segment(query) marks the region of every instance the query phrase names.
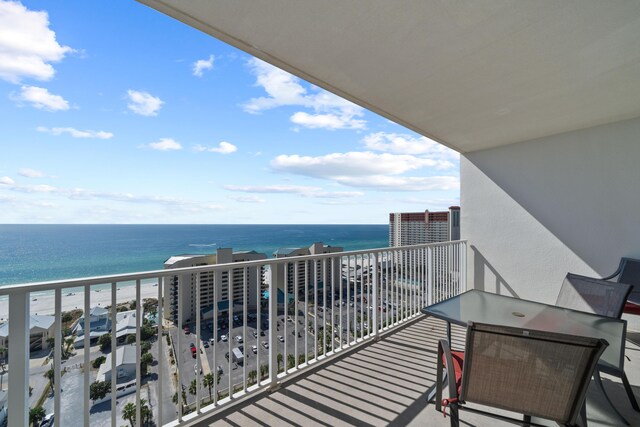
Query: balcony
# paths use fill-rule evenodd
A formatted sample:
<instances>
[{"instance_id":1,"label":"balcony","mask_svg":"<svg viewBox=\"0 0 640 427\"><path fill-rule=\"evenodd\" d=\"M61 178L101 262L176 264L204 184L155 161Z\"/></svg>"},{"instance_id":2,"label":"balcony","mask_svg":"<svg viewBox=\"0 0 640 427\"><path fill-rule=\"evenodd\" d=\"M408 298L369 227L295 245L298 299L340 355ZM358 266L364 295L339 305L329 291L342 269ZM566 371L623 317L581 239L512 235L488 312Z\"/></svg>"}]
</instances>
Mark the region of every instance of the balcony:
<instances>
[{"instance_id":1,"label":"balcony","mask_svg":"<svg viewBox=\"0 0 640 427\"><path fill-rule=\"evenodd\" d=\"M9 425L25 425L30 407L42 405L46 413L55 413L58 425L107 425L133 419L163 425L179 425L217 412L241 400L277 388L291 376L319 370L329 362L421 317L419 309L465 290L466 241L242 262L111 276L10 286L0 289L0 296L8 297L8 378L1 376L8 391ZM108 333L91 330L91 316L79 318L82 313L100 313L114 328ZM73 333L79 321L86 332L80 338ZM231 304L222 297L233 293L241 296ZM49 320L35 325L34 318ZM211 311L211 300L217 302Z\"/></svg>"},{"instance_id":2,"label":"balcony","mask_svg":"<svg viewBox=\"0 0 640 427\"><path fill-rule=\"evenodd\" d=\"M446 336L444 322L420 315L420 308L466 291L466 241L256 261L16 286L0 289L9 299L9 334L8 388L10 425L24 425L29 408L41 402L47 413L60 414L59 425L111 425L131 418L161 425L283 424L304 425L408 425L412 424L449 425L426 401L426 389L435 382L435 357L437 340ZM71 345L71 322L66 314L79 299L86 313L99 301L103 308L116 304L118 311L92 310L108 317L118 332L104 340L87 333ZM51 345L53 350L29 352L26 347L33 342L33 325L27 328L34 291L40 300L50 298L55 312L51 329L39 338L43 346ZM619 421L598 390L591 386L588 398L589 425L616 425ZM219 313L187 309L200 306L201 294L211 291L214 300L230 287L240 287L249 298L229 304L217 304ZM620 379L605 377L605 385L617 407L632 424L640 424L640 415L630 408ZM627 341L627 374L635 390L640 382L640 346ZM171 287L168 277L181 276L185 285L178 287L178 299L195 297L194 305L176 303L172 297L154 306ZM240 281L206 287L199 281L205 271L214 278L239 273ZM501 424L464 412L463 419L474 425ZM453 347L463 348L464 329L453 327ZM107 358L100 367L93 364L102 355ZM270 272L265 275L251 274L251 270ZM260 278L260 283L251 283L250 277ZM88 320L84 330L92 331Z\"/></svg>"}]
</instances>

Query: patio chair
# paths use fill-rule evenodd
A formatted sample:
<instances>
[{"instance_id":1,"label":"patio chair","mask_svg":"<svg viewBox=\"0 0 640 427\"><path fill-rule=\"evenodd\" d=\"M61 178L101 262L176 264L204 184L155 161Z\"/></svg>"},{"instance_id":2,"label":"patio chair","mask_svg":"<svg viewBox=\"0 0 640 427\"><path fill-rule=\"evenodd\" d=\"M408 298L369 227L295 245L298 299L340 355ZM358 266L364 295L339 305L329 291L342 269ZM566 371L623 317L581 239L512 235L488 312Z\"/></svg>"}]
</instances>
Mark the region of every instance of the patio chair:
<instances>
[{"instance_id":1,"label":"patio chair","mask_svg":"<svg viewBox=\"0 0 640 427\"><path fill-rule=\"evenodd\" d=\"M556 301L556 306L563 307L585 312L592 313L613 318L620 318L628 296L632 289L632 285L618 284L599 279L568 273L565 278L562 285Z\"/></svg>"},{"instance_id":2,"label":"patio chair","mask_svg":"<svg viewBox=\"0 0 640 427\"><path fill-rule=\"evenodd\" d=\"M632 285L633 287L622 312L629 314L640 315L640 260L636 259L622 257L618 269L611 275L603 278L603 280L610 280L617 277L617 282Z\"/></svg>"},{"instance_id":3,"label":"patio chair","mask_svg":"<svg viewBox=\"0 0 640 427\"><path fill-rule=\"evenodd\" d=\"M450 422L452 427L459 426L459 410L464 410L523 425L540 426L530 420L532 416L554 421L561 425L573 426L578 425L578 417L586 427L586 414L585 397L590 380L600 356L608 344L605 340L503 326L468 322L465 352L451 351L447 340L440 340L438 348L436 410L450 407ZM522 420L470 407L468 402L523 414ZM449 397L442 399L442 373L445 366L447 370Z\"/></svg>"},{"instance_id":4,"label":"patio chair","mask_svg":"<svg viewBox=\"0 0 640 427\"><path fill-rule=\"evenodd\" d=\"M558 306L620 319L625 305L633 286L628 284L612 282L568 273L565 278L555 304ZM624 370L613 369L612 367L603 367L597 366L594 374L594 378L601 389L606 399L623 421L627 422L614 406L606 392L602 383L600 371L621 378L626 392L632 406L636 411L640 411L639 406Z\"/></svg>"}]
</instances>

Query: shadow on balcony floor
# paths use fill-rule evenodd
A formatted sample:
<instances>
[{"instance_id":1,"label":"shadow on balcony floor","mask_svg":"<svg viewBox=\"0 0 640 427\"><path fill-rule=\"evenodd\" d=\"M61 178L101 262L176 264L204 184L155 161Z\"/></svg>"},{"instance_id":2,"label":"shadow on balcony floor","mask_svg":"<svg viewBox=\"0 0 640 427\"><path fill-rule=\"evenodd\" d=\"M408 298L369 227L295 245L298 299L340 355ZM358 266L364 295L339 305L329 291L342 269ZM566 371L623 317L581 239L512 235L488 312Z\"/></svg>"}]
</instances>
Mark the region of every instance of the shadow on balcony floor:
<instances>
[{"instance_id":1,"label":"shadow on balcony floor","mask_svg":"<svg viewBox=\"0 0 640 427\"><path fill-rule=\"evenodd\" d=\"M245 426L252 425L275 426L335 426L346 425L369 426L409 426L413 425L448 426L450 421L434 410L433 404L426 405L426 390L435 380L435 359L437 340L445 336L445 323L435 319L423 317L396 332L318 368L287 383L277 392L258 395L195 425L202 426ZM591 386L588 395L588 417L590 426L618 426L620 422L611 412L598 389ZM632 425L640 425L640 414L632 410L619 379L604 377L605 386L619 409ZM626 372L638 397L640 395L640 348L628 342ZM513 425L463 411L461 415L462 425L477 426L509 426ZM465 331L461 328L453 327L453 346L462 349Z\"/></svg>"}]
</instances>

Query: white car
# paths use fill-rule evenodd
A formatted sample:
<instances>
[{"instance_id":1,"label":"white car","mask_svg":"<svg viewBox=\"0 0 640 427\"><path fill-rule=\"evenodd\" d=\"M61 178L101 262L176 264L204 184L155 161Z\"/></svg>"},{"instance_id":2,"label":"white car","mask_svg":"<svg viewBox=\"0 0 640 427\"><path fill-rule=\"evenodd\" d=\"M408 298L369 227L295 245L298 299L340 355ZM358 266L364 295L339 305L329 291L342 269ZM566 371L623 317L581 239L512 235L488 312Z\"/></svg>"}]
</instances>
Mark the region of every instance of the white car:
<instances>
[{"instance_id":1,"label":"white car","mask_svg":"<svg viewBox=\"0 0 640 427\"><path fill-rule=\"evenodd\" d=\"M234 337L235 341L238 343L242 343L243 341L243 337L240 335L238 335Z\"/></svg>"},{"instance_id":2,"label":"white car","mask_svg":"<svg viewBox=\"0 0 640 427\"><path fill-rule=\"evenodd\" d=\"M213 337L209 339L209 342L212 346L215 342L215 339Z\"/></svg>"},{"instance_id":3,"label":"white car","mask_svg":"<svg viewBox=\"0 0 640 427\"><path fill-rule=\"evenodd\" d=\"M269 349L269 343L265 341L264 341L261 343L262 345L265 349Z\"/></svg>"},{"instance_id":4,"label":"white car","mask_svg":"<svg viewBox=\"0 0 640 427\"><path fill-rule=\"evenodd\" d=\"M251 348L253 353L256 354L257 354L258 350L258 347L255 345L254 344Z\"/></svg>"},{"instance_id":5,"label":"white car","mask_svg":"<svg viewBox=\"0 0 640 427\"><path fill-rule=\"evenodd\" d=\"M226 342L228 338L227 335L223 334L224 335L220 335L222 336L220 337L223 342Z\"/></svg>"},{"instance_id":6,"label":"white car","mask_svg":"<svg viewBox=\"0 0 640 427\"><path fill-rule=\"evenodd\" d=\"M284 337L282 335L278 335L277 338L280 342L284 342Z\"/></svg>"},{"instance_id":7,"label":"white car","mask_svg":"<svg viewBox=\"0 0 640 427\"><path fill-rule=\"evenodd\" d=\"M197 363L196 365L195 363L194 368L194 372L197 376L198 372ZM200 369L200 374L202 374L202 366Z\"/></svg>"}]
</instances>

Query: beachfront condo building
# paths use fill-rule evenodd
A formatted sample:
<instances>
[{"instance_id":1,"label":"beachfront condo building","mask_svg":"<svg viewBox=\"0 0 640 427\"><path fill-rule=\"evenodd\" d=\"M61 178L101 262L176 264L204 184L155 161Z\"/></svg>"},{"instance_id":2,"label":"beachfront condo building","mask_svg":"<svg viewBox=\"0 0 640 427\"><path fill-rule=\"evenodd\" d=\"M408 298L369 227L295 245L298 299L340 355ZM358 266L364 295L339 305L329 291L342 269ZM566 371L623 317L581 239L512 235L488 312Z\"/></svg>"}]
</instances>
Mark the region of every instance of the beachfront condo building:
<instances>
[{"instance_id":1,"label":"beachfront condo building","mask_svg":"<svg viewBox=\"0 0 640 427\"><path fill-rule=\"evenodd\" d=\"M164 308L165 318L181 325L195 321L198 309L204 318L212 318L215 312L221 313L228 311L230 300L241 304L244 297L254 308L258 290L261 290L262 273L252 269L247 269L247 283L246 292L243 296L245 278L243 269L238 268L227 271L177 274L165 283L164 296ZM266 254L253 251L234 251L230 248L219 248L215 254L199 255L179 255L170 257L164 264L164 269L172 269L259 260L267 259ZM200 300L198 306L196 293L198 280L200 292ZM181 310L181 318L178 317Z\"/></svg>"},{"instance_id":2,"label":"beachfront condo building","mask_svg":"<svg viewBox=\"0 0 640 427\"><path fill-rule=\"evenodd\" d=\"M296 287L296 275L297 277L297 291L300 296L304 295L306 288L308 292L313 290L315 285L319 289L323 289L326 277L327 284L330 285L332 276L334 285L340 284L340 274L339 267L333 268L333 263L328 260L307 260L288 263L286 266L286 281L288 294L293 294ZM285 258L310 255L326 254L344 252L342 247L326 245L321 242L316 242L308 247L296 248L280 248L273 253L273 258ZM281 278L285 271L284 265L278 265Z\"/></svg>"},{"instance_id":3,"label":"beachfront condo building","mask_svg":"<svg viewBox=\"0 0 640 427\"><path fill-rule=\"evenodd\" d=\"M442 242L460 239L460 206L451 206L448 211L436 212L430 212L426 210L423 212L401 213L390 213L389 218L389 246L393 247Z\"/></svg>"}]
</instances>

